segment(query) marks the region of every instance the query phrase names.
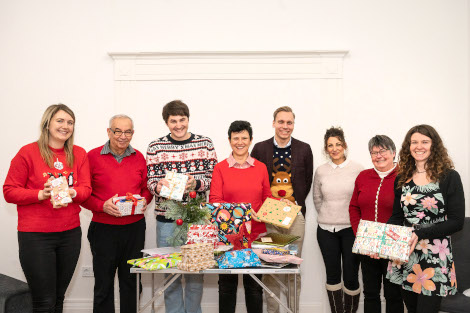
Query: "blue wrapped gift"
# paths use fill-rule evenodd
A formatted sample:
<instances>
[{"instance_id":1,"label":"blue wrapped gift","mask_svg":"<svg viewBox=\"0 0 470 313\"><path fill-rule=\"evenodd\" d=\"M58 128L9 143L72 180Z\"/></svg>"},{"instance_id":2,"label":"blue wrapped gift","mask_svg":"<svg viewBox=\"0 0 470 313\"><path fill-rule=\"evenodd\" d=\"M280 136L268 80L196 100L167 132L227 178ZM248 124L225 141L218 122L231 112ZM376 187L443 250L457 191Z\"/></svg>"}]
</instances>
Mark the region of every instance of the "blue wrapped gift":
<instances>
[{"instance_id":1,"label":"blue wrapped gift","mask_svg":"<svg viewBox=\"0 0 470 313\"><path fill-rule=\"evenodd\" d=\"M223 269L232 268L260 267L261 266L261 262L258 256L254 253L252 249L244 249L242 250L228 251L222 256L217 260L219 268Z\"/></svg>"}]
</instances>

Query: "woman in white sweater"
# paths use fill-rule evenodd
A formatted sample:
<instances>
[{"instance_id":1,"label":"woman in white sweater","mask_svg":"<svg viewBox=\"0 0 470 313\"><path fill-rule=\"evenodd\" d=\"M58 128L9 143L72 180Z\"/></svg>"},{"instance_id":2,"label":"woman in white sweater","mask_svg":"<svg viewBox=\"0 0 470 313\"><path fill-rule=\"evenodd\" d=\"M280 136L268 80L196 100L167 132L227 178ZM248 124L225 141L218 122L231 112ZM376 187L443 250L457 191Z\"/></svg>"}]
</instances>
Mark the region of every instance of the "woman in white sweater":
<instances>
[{"instance_id":1,"label":"woman in white sweater","mask_svg":"<svg viewBox=\"0 0 470 313\"><path fill-rule=\"evenodd\" d=\"M314 178L313 191L313 196L315 207L318 213L318 219L317 238L325 264L327 278L326 287L332 313L357 312L360 293L358 277L359 262L352 252L352 248L355 237L349 220L349 204L354 188L354 183L357 176L363 169L361 165L346 158L345 152L347 148L343 130L339 128L331 127L324 136L324 150L330 160L316 169Z\"/></svg>"}]
</instances>

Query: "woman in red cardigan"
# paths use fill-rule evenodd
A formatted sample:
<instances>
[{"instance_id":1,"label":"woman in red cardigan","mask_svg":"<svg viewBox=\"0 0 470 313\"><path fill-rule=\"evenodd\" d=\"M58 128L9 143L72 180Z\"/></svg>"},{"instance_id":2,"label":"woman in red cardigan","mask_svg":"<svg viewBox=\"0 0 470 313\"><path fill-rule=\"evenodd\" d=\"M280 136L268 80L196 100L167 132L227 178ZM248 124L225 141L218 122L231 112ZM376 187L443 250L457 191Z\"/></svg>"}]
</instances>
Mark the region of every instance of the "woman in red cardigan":
<instances>
[{"instance_id":1,"label":"woman in red cardigan","mask_svg":"<svg viewBox=\"0 0 470 313\"><path fill-rule=\"evenodd\" d=\"M370 140L368 145L369 151L374 168L368 169L361 172L356 179L353 194L350 202L349 209L350 220L354 234L356 234L360 219L386 223L392 214L394 199L394 183L397 172L396 164L394 160L396 153L396 148L394 143L388 136L382 135L377 135ZM381 300L380 293L383 282L386 305L386 313L404 313L404 307L400 292L400 288L388 281L385 277L387 271L388 261L384 259L378 259L378 255L365 256L359 255L361 265L364 295L364 313L381 313Z\"/></svg>"},{"instance_id":2,"label":"woman in red cardigan","mask_svg":"<svg viewBox=\"0 0 470 313\"><path fill-rule=\"evenodd\" d=\"M89 167L86 152L83 148L73 145L75 117L71 109L64 104L50 105L43 114L40 127L41 134L39 140L21 148L11 162L10 168L3 187L4 197L7 202L17 204L18 216L18 241L20 262L32 294L33 312L62 312L64 296L74 272L81 248L80 208L79 204L87 199L91 193ZM66 177L72 202L52 206L51 198L51 178Z\"/></svg>"}]
</instances>

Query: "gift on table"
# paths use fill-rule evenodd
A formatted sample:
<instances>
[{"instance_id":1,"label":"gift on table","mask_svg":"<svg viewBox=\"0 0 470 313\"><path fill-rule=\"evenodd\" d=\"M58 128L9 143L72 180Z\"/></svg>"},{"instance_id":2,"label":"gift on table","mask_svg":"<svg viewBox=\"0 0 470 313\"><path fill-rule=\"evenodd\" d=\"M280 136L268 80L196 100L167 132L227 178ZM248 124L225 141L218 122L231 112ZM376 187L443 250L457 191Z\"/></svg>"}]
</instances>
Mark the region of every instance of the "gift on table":
<instances>
[{"instance_id":1,"label":"gift on table","mask_svg":"<svg viewBox=\"0 0 470 313\"><path fill-rule=\"evenodd\" d=\"M130 260L127 261L128 264L148 270L157 270L169 268L176 267L178 263L182 261L181 253L172 253L170 254L157 256Z\"/></svg>"},{"instance_id":2,"label":"gift on table","mask_svg":"<svg viewBox=\"0 0 470 313\"><path fill-rule=\"evenodd\" d=\"M166 173L165 178L169 183L169 187L163 185L160 194L161 198L162 197L179 201L182 201L188 179L187 175L170 171Z\"/></svg>"},{"instance_id":3,"label":"gift on table","mask_svg":"<svg viewBox=\"0 0 470 313\"><path fill-rule=\"evenodd\" d=\"M186 244L207 243L211 243L215 248L219 242L218 231L217 227L214 225L196 225L192 224L189 228L187 235L187 239Z\"/></svg>"},{"instance_id":4,"label":"gift on table","mask_svg":"<svg viewBox=\"0 0 470 313\"><path fill-rule=\"evenodd\" d=\"M257 213L258 218L263 222L278 226L286 229L290 228L292 224L297 216L298 212L301 210L301 206L295 205L290 205L284 202L275 199L267 198Z\"/></svg>"},{"instance_id":5,"label":"gift on table","mask_svg":"<svg viewBox=\"0 0 470 313\"><path fill-rule=\"evenodd\" d=\"M409 241L412 235L412 228L402 226L387 224L365 220L361 220L358 227L355 240L352 251L355 253L367 255L377 253L379 257L394 260L398 260L402 262L408 262L409 250Z\"/></svg>"},{"instance_id":6,"label":"gift on table","mask_svg":"<svg viewBox=\"0 0 470 313\"><path fill-rule=\"evenodd\" d=\"M188 271L198 271L214 267L216 263L214 259L214 248L213 244L209 243L199 243L197 244L190 244L181 246L182 261L178 263L177 267L181 270Z\"/></svg>"},{"instance_id":7,"label":"gift on table","mask_svg":"<svg viewBox=\"0 0 470 313\"><path fill-rule=\"evenodd\" d=\"M222 256L217 259L218 266L222 269L233 268L257 267L261 266L261 262L259 258L256 254L252 249L244 249L242 250L228 251Z\"/></svg>"},{"instance_id":8,"label":"gift on table","mask_svg":"<svg viewBox=\"0 0 470 313\"><path fill-rule=\"evenodd\" d=\"M211 212L211 218L210 222L218 228L219 245L229 245L230 243L227 238L226 235L238 234L241 226L245 222L246 231L249 235L251 232L251 203L204 203L203 206L207 207ZM247 242L246 238L243 242Z\"/></svg>"},{"instance_id":9,"label":"gift on table","mask_svg":"<svg viewBox=\"0 0 470 313\"><path fill-rule=\"evenodd\" d=\"M53 179L48 179L51 184L52 189L51 194L51 201L53 205L53 207L57 207L62 205L67 204L72 202L72 199L69 194L69 189L67 181L65 177L64 176L60 176L60 177Z\"/></svg>"},{"instance_id":10,"label":"gift on table","mask_svg":"<svg viewBox=\"0 0 470 313\"><path fill-rule=\"evenodd\" d=\"M138 195L134 195L130 193L127 193L126 196L116 197L113 198L113 202L121 213L121 216L135 215L140 214L144 214L142 210L145 204L145 198Z\"/></svg>"}]
</instances>

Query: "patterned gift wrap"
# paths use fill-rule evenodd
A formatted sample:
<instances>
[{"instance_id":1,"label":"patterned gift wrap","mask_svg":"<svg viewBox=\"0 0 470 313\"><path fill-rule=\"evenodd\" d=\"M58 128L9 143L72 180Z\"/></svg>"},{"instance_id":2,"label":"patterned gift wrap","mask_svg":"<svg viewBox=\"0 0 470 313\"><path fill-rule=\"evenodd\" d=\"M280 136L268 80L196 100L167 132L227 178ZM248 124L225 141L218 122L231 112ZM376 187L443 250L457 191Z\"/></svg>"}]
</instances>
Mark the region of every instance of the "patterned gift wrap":
<instances>
[{"instance_id":1,"label":"patterned gift wrap","mask_svg":"<svg viewBox=\"0 0 470 313\"><path fill-rule=\"evenodd\" d=\"M286 229L290 228L296 217L298 213L301 209L301 206L295 205L289 205L282 201L269 198L267 198L257 213L257 215L261 221L281 227Z\"/></svg>"},{"instance_id":2,"label":"patterned gift wrap","mask_svg":"<svg viewBox=\"0 0 470 313\"><path fill-rule=\"evenodd\" d=\"M289 250L282 249L278 248L266 248L261 250L263 254L278 255L286 255L290 254Z\"/></svg>"},{"instance_id":3,"label":"patterned gift wrap","mask_svg":"<svg viewBox=\"0 0 470 313\"><path fill-rule=\"evenodd\" d=\"M179 201L182 201L183 195L185 191L186 184L188 180L188 175L183 174L170 171L166 173L165 178L169 183L169 187L163 186L161 190L160 195L162 197Z\"/></svg>"},{"instance_id":4,"label":"patterned gift wrap","mask_svg":"<svg viewBox=\"0 0 470 313\"><path fill-rule=\"evenodd\" d=\"M210 243L214 245L214 249L218 245L219 241L218 234L218 228L214 225L190 225L187 235L187 239L186 244L205 243Z\"/></svg>"},{"instance_id":5,"label":"patterned gift wrap","mask_svg":"<svg viewBox=\"0 0 470 313\"><path fill-rule=\"evenodd\" d=\"M361 220L359 224L352 252L366 255L376 253L382 258L385 258L393 260L398 260L402 262L408 262L409 248L410 248L408 243L412 235L412 228L370 221Z\"/></svg>"},{"instance_id":6,"label":"patterned gift wrap","mask_svg":"<svg viewBox=\"0 0 470 313\"><path fill-rule=\"evenodd\" d=\"M57 178L48 180L51 184L52 189L51 194L51 200L54 207L65 204L71 203L72 199L69 194L69 189L67 181L65 177L63 176Z\"/></svg>"},{"instance_id":7,"label":"patterned gift wrap","mask_svg":"<svg viewBox=\"0 0 470 313\"><path fill-rule=\"evenodd\" d=\"M218 266L222 269L233 268L257 267L261 266L261 262L259 258L256 254L252 249L242 249L244 250L227 251L224 255L217 259Z\"/></svg>"},{"instance_id":8,"label":"patterned gift wrap","mask_svg":"<svg viewBox=\"0 0 470 313\"><path fill-rule=\"evenodd\" d=\"M182 261L181 253L171 253L171 254L152 257L129 260L128 259L127 263L132 265L138 267L148 270L157 270L169 268L176 267L178 263Z\"/></svg>"},{"instance_id":9,"label":"patterned gift wrap","mask_svg":"<svg viewBox=\"0 0 470 313\"><path fill-rule=\"evenodd\" d=\"M118 208L121 213L122 216L135 215L140 214L144 214L142 210L144 206L145 198L144 198L139 195L136 195L128 194L125 196L117 197L113 198L113 202Z\"/></svg>"},{"instance_id":10,"label":"patterned gift wrap","mask_svg":"<svg viewBox=\"0 0 470 313\"><path fill-rule=\"evenodd\" d=\"M178 269L186 271L198 271L214 267L216 264L213 251L214 248L212 243L199 243L197 244L190 244L181 246L181 250L182 258L181 262L177 264Z\"/></svg>"},{"instance_id":11,"label":"patterned gift wrap","mask_svg":"<svg viewBox=\"0 0 470 313\"><path fill-rule=\"evenodd\" d=\"M245 222L246 229L249 235L251 232L251 203L206 203L202 205L206 207L211 211L211 218L210 222L218 228L219 245L231 245L226 236L226 235L237 234L239 232L241 225ZM244 238L244 242L248 242L246 238Z\"/></svg>"}]
</instances>

